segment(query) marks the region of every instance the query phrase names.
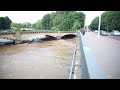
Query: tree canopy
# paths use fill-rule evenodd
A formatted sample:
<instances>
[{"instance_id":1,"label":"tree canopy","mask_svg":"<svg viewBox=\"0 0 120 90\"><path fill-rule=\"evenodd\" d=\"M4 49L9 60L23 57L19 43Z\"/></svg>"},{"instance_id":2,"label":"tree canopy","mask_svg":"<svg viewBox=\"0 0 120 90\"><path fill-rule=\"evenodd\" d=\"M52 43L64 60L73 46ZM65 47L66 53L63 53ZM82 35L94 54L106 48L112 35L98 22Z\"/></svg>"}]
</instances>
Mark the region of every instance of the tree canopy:
<instances>
[{"instance_id":1,"label":"tree canopy","mask_svg":"<svg viewBox=\"0 0 120 90\"><path fill-rule=\"evenodd\" d=\"M81 12L71 11L58 11L54 12L50 13L52 14L48 14L44 15L44 17L39 21L41 22L35 22L37 23L33 24L35 27L32 28L36 28L39 26L36 26L38 24L40 27L40 29L48 30L59 31L57 30L62 31L68 31L77 30L75 29L84 27L85 14ZM73 25L77 22L77 26L76 28L76 25Z\"/></svg>"},{"instance_id":2,"label":"tree canopy","mask_svg":"<svg viewBox=\"0 0 120 90\"><path fill-rule=\"evenodd\" d=\"M37 22L32 24L28 23L27 24L25 23L13 23L11 24L13 28L14 27L26 28L41 29L46 30L61 31L74 31L79 28L83 28L84 27L85 15L85 14L81 12L71 11L58 11L54 12L50 13L52 14L48 14L44 15L42 19L37 21Z\"/></svg>"},{"instance_id":3,"label":"tree canopy","mask_svg":"<svg viewBox=\"0 0 120 90\"><path fill-rule=\"evenodd\" d=\"M0 17L0 29L10 29L11 27L11 23L13 22L9 19L10 18L6 16L4 17Z\"/></svg>"},{"instance_id":4,"label":"tree canopy","mask_svg":"<svg viewBox=\"0 0 120 90\"><path fill-rule=\"evenodd\" d=\"M101 30L109 31L109 32L113 30L119 30L120 32L120 11L108 11L104 12L101 16ZM98 27L99 17L96 17L91 23L89 27L93 30L98 29Z\"/></svg>"}]
</instances>

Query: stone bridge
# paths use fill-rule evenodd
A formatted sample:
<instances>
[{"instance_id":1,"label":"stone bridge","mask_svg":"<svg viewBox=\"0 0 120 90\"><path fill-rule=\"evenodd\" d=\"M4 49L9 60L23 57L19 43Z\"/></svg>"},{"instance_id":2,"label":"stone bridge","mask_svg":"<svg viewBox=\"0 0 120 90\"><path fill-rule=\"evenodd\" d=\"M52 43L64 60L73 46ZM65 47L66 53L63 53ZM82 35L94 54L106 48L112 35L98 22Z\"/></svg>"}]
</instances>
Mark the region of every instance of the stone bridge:
<instances>
[{"instance_id":1,"label":"stone bridge","mask_svg":"<svg viewBox=\"0 0 120 90\"><path fill-rule=\"evenodd\" d=\"M46 30L29 30L29 31L15 32L0 32L0 38L12 40L15 40L17 44L18 43L20 42L20 41L33 36L40 35L49 35L57 38L58 39L59 39L64 36L70 34L71 34L75 35L75 31L52 31L48 30L50 31Z\"/></svg>"}]
</instances>

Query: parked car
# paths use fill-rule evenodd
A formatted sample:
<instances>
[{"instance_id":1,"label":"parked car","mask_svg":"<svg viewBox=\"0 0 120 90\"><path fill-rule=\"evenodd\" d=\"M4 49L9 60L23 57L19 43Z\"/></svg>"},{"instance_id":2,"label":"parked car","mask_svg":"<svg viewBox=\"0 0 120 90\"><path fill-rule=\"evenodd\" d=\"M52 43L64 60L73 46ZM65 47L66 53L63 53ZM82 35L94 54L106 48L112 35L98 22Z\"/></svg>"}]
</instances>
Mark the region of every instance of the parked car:
<instances>
[{"instance_id":1,"label":"parked car","mask_svg":"<svg viewBox=\"0 0 120 90\"><path fill-rule=\"evenodd\" d=\"M120 36L120 32L116 30L112 30L111 35L116 36Z\"/></svg>"},{"instance_id":2,"label":"parked car","mask_svg":"<svg viewBox=\"0 0 120 90\"><path fill-rule=\"evenodd\" d=\"M98 31L99 30L95 30L96 34Z\"/></svg>"},{"instance_id":3,"label":"parked car","mask_svg":"<svg viewBox=\"0 0 120 90\"><path fill-rule=\"evenodd\" d=\"M110 34L108 32L101 30L100 33L100 35L104 36L108 36Z\"/></svg>"}]
</instances>

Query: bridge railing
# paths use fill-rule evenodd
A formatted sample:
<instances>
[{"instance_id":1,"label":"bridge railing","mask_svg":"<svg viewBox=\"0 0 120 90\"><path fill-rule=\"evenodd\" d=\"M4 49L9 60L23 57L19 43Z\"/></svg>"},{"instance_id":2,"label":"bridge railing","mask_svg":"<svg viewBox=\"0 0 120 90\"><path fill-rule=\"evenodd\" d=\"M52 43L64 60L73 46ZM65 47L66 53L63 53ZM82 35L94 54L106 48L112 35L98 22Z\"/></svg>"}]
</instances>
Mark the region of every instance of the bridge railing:
<instances>
[{"instance_id":1,"label":"bridge railing","mask_svg":"<svg viewBox=\"0 0 120 90\"><path fill-rule=\"evenodd\" d=\"M100 66L97 61L97 59L93 53L92 52L91 48L89 46L88 48L87 42L86 42L84 37L79 30L78 32L77 30L77 37L79 38L79 42L80 54L80 58L81 70L80 68L81 74L81 79L106 79L107 78L105 73Z\"/></svg>"},{"instance_id":2,"label":"bridge railing","mask_svg":"<svg viewBox=\"0 0 120 90\"><path fill-rule=\"evenodd\" d=\"M23 31L20 33L30 33L34 32L43 33L59 33L57 32L62 33L75 33L75 31L57 31L45 30L36 30L38 31L34 30L36 31Z\"/></svg>"},{"instance_id":3,"label":"bridge railing","mask_svg":"<svg viewBox=\"0 0 120 90\"><path fill-rule=\"evenodd\" d=\"M73 79L74 78L73 74L74 75L75 66L76 56L77 44L76 42L73 55L72 60L71 69L70 70L69 79ZM77 41L77 40L76 39L76 41Z\"/></svg>"},{"instance_id":4,"label":"bridge railing","mask_svg":"<svg viewBox=\"0 0 120 90\"><path fill-rule=\"evenodd\" d=\"M62 33L75 33L75 31L58 31L46 30L26 30L24 31L20 31L21 34L34 33L59 33L57 32ZM8 31L10 32L0 32L0 35L6 35L9 34L7 35L11 34L15 34L17 32Z\"/></svg>"}]
</instances>

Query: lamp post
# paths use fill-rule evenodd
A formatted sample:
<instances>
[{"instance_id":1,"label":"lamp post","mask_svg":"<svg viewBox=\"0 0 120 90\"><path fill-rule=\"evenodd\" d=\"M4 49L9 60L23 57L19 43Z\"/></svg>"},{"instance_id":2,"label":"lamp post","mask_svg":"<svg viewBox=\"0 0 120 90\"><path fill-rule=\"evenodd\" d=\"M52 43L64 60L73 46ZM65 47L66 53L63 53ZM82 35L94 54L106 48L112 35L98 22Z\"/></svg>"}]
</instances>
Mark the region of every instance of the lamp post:
<instances>
[{"instance_id":1,"label":"lamp post","mask_svg":"<svg viewBox=\"0 0 120 90\"><path fill-rule=\"evenodd\" d=\"M98 32L98 39L100 35L100 30L101 18L101 14L99 17L99 21Z\"/></svg>"}]
</instances>

